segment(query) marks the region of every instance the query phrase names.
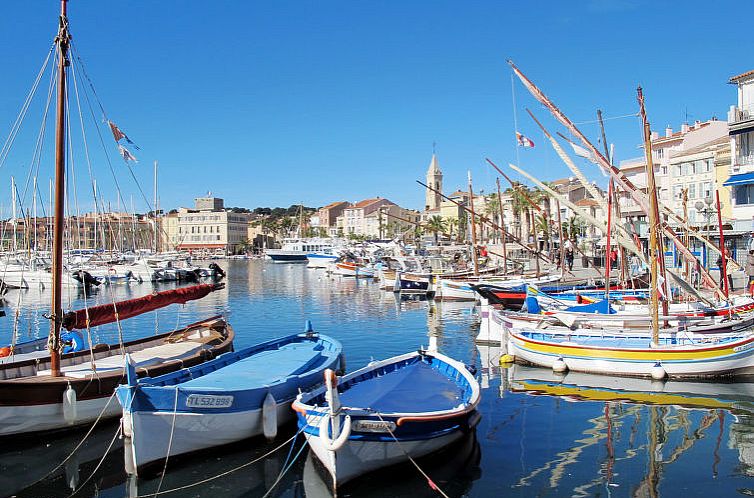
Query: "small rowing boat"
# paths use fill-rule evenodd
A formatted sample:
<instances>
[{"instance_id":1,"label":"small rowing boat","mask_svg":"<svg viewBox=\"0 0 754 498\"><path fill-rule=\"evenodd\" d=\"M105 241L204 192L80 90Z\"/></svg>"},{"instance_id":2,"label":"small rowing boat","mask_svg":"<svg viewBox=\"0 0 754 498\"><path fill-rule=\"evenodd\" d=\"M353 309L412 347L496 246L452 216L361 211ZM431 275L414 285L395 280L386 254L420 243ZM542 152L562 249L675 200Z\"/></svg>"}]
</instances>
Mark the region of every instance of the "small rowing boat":
<instances>
[{"instance_id":1,"label":"small rowing boat","mask_svg":"<svg viewBox=\"0 0 754 498\"><path fill-rule=\"evenodd\" d=\"M464 364L437 352L421 350L373 363L339 379L332 371L325 371L325 385L310 392L300 394L292 406L298 413L299 423L313 452L326 470L334 491L341 485L365 473L432 453L458 440L474 428L480 418L476 410L480 397L479 383Z\"/></svg>"},{"instance_id":2,"label":"small rowing boat","mask_svg":"<svg viewBox=\"0 0 754 498\"><path fill-rule=\"evenodd\" d=\"M342 347L338 341L312 331L308 322L307 331L258 344L236 352L228 353L194 368L184 369L167 375L137 379L131 363L127 365L127 384L118 387L117 395L123 409L123 430L126 437L126 469L129 474L136 474L148 464L168 458L238 441L263 434L271 440L276 436L278 426L294 418L289 406L301 389L308 389L320 382L324 371L336 367L343 368Z\"/></svg>"}]
</instances>

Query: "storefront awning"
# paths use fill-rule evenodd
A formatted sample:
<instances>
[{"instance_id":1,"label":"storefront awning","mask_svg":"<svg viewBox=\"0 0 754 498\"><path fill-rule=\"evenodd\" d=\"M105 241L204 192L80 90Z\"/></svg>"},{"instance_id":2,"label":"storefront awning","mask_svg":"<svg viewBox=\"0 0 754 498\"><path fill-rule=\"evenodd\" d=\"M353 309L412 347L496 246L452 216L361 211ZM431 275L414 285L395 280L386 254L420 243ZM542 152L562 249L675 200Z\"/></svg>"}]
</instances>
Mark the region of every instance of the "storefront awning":
<instances>
[{"instance_id":1,"label":"storefront awning","mask_svg":"<svg viewBox=\"0 0 754 498\"><path fill-rule=\"evenodd\" d=\"M722 184L725 186L734 186L739 185L754 184L754 172L747 172L749 173L744 173L732 175Z\"/></svg>"}]
</instances>

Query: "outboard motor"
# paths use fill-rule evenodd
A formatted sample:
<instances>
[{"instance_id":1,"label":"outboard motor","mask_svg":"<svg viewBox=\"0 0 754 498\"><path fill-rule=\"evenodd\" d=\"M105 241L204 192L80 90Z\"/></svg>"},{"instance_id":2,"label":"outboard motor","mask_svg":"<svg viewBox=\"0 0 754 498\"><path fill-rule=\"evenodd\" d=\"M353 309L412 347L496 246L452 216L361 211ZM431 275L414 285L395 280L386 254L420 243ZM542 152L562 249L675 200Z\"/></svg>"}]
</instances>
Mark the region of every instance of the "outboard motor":
<instances>
[{"instance_id":1,"label":"outboard motor","mask_svg":"<svg viewBox=\"0 0 754 498\"><path fill-rule=\"evenodd\" d=\"M73 278L78 281L82 283L84 286L89 287L94 286L98 286L102 283L88 272L83 270L79 270L72 273Z\"/></svg>"},{"instance_id":2,"label":"outboard motor","mask_svg":"<svg viewBox=\"0 0 754 498\"><path fill-rule=\"evenodd\" d=\"M209 264L208 268L214 271L214 276L216 279L220 279L225 278L226 274L222 268L217 264L213 262Z\"/></svg>"}]
</instances>

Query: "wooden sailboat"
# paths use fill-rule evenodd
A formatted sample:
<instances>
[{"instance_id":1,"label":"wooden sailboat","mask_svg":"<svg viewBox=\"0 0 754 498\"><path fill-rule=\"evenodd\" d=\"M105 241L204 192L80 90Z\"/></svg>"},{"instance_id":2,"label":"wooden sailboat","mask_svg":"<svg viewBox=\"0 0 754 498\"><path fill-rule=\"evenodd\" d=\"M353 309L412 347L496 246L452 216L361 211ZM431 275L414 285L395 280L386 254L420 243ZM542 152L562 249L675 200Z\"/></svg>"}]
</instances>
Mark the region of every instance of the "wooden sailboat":
<instances>
[{"instance_id":1,"label":"wooden sailboat","mask_svg":"<svg viewBox=\"0 0 754 498\"><path fill-rule=\"evenodd\" d=\"M593 373L649 377L660 379L667 377L710 377L733 376L754 373L754 336L749 329L733 334L717 335L704 339L680 341L674 336L660 335L659 302L661 287L665 287L663 295L668 296L666 279L660 280L662 255L660 235L665 228L660 219L654 178L649 127L644 106L644 95L639 87L638 98L643 127L645 152L647 160L648 198L647 212L650 219L650 256L651 289L650 296L651 336L629 337L612 335L608 337L591 336L575 338L565 333L552 333L531 329L509 329L509 351L519 361L550 367L558 371L572 370ZM563 122L571 123L546 98L542 92L511 63L515 72L537 98L546 101L548 106ZM667 315L667 299L664 300L663 315ZM670 238L679 243L673 232Z\"/></svg>"},{"instance_id":2,"label":"wooden sailboat","mask_svg":"<svg viewBox=\"0 0 754 498\"><path fill-rule=\"evenodd\" d=\"M55 144L55 183L52 262L52 297L48 346L49 356L19 361L10 361L0 365L0 436L16 435L62 428L93 421L99 416L114 416L120 413L116 403L110 402L115 388L124 378L124 354L136 356L136 375L159 375L203 362L232 349L233 331L222 317L211 317L173 332L110 346L98 345L77 353L63 354L65 345L61 339L61 329L85 329L102 324L110 323L165 306L203 297L217 287L212 286L177 289L120 303L113 303L65 314L62 307L63 265L63 245L66 150L65 120L66 114L66 77L70 61L68 55L70 36L68 29L67 0L61 0L60 25L55 42L58 56L57 109Z\"/></svg>"}]
</instances>

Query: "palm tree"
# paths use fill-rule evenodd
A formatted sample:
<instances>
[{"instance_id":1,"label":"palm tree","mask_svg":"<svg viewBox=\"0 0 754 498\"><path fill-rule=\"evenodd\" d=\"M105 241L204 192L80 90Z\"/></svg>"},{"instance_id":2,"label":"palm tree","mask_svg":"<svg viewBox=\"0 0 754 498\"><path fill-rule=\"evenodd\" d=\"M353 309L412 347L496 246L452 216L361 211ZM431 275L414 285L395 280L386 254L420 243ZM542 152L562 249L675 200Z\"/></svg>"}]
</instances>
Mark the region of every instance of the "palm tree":
<instances>
[{"instance_id":1,"label":"palm tree","mask_svg":"<svg viewBox=\"0 0 754 498\"><path fill-rule=\"evenodd\" d=\"M506 190L506 193L510 195L516 228L516 236L521 239L525 224L526 230L528 233L530 212L529 202L526 197L529 192L528 187L516 182L515 187L511 187Z\"/></svg>"},{"instance_id":2,"label":"palm tree","mask_svg":"<svg viewBox=\"0 0 754 498\"><path fill-rule=\"evenodd\" d=\"M493 223L499 226L502 226L502 220L500 220L500 200L497 193L493 193L488 195L485 205L484 213L486 217L491 218Z\"/></svg>"},{"instance_id":3,"label":"palm tree","mask_svg":"<svg viewBox=\"0 0 754 498\"><path fill-rule=\"evenodd\" d=\"M468 216L466 211L462 211L458 217L458 221L457 242L460 243L464 240L466 235L468 223Z\"/></svg>"},{"instance_id":4,"label":"palm tree","mask_svg":"<svg viewBox=\"0 0 754 498\"><path fill-rule=\"evenodd\" d=\"M448 233L452 240L454 232L458 229L459 225L459 219L457 218L448 218L446 221Z\"/></svg>"},{"instance_id":5,"label":"palm tree","mask_svg":"<svg viewBox=\"0 0 754 498\"><path fill-rule=\"evenodd\" d=\"M438 233L445 232L446 226L445 220L439 215L436 215L429 218L426 224L426 228L434 234L435 245L439 244L438 243Z\"/></svg>"}]
</instances>

